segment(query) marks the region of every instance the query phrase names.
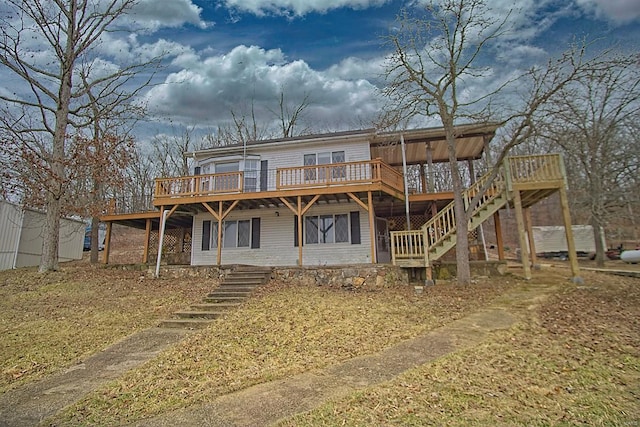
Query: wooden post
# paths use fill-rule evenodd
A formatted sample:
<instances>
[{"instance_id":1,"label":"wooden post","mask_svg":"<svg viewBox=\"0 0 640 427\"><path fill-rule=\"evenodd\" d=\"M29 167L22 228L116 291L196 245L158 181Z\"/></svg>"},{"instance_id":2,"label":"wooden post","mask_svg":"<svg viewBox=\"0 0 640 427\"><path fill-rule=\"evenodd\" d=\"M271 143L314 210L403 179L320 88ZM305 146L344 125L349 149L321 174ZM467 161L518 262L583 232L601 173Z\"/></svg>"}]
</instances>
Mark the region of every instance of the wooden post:
<instances>
[{"instance_id":1,"label":"wooden post","mask_svg":"<svg viewBox=\"0 0 640 427\"><path fill-rule=\"evenodd\" d=\"M524 211L524 217L526 225L527 235L529 243L529 249L531 260L532 265L535 266L537 265L537 258L534 238L533 234L532 223L530 208L526 208Z\"/></svg>"},{"instance_id":2,"label":"wooden post","mask_svg":"<svg viewBox=\"0 0 640 427\"><path fill-rule=\"evenodd\" d=\"M303 224L302 205L301 196L297 196L297 211L296 215L298 216L298 227L297 231L298 235L298 240L299 256L298 265L301 266L303 265Z\"/></svg>"},{"instance_id":3,"label":"wooden post","mask_svg":"<svg viewBox=\"0 0 640 427\"><path fill-rule=\"evenodd\" d=\"M148 263L149 246L150 242L151 230L152 222L150 218L148 218L147 220L146 218L145 231L145 240L144 245L143 258L142 263L144 264Z\"/></svg>"},{"instance_id":4,"label":"wooden post","mask_svg":"<svg viewBox=\"0 0 640 427\"><path fill-rule=\"evenodd\" d=\"M105 240L105 244L103 257L103 263L108 265L109 261L110 249L111 238L112 228L112 222L108 220L107 225Z\"/></svg>"},{"instance_id":5,"label":"wooden post","mask_svg":"<svg viewBox=\"0 0 640 427\"><path fill-rule=\"evenodd\" d=\"M431 143L427 143L426 151L426 155L428 171L428 192L433 193L435 190L434 180L433 161L432 150Z\"/></svg>"},{"instance_id":6,"label":"wooden post","mask_svg":"<svg viewBox=\"0 0 640 427\"><path fill-rule=\"evenodd\" d=\"M219 200L218 213L218 224L217 247L217 265L220 266L221 264L222 240L222 235L223 229L222 231L223 223L223 202Z\"/></svg>"},{"instance_id":7,"label":"wooden post","mask_svg":"<svg viewBox=\"0 0 640 427\"><path fill-rule=\"evenodd\" d=\"M495 229L496 237L496 241L498 252L498 256L501 261L505 259L504 247L503 236L502 237L501 223L499 211L498 211L493 214L494 220Z\"/></svg>"},{"instance_id":8,"label":"wooden post","mask_svg":"<svg viewBox=\"0 0 640 427\"><path fill-rule=\"evenodd\" d=\"M579 276L579 268L575 244L572 231L572 226L567 195L565 186L563 185L560 189L560 199L566 238L570 265L573 283L580 283L583 281Z\"/></svg>"},{"instance_id":9,"label":"wooden post","mask_svg":"<svg viewBox=\"0 0 640 427\"><path fill-rule=\"evenodd\" d=\"M513 200L518 232L520 247L520 256L523 267L524 275L527 280L531 278L531 270L529 262L528 246L525 237L525 228L523 212L521 198L519 190L513 190Z\"/></svg>"},{"instance_id":10,"label":"wooden post","mask_svg":"<svg viewBox=\"0 0 640 427\"><path fill-rule=\"evenodd\" d=\"M376 250L376 243L375 220L375 215L373 207L372 194L371 190L368 193L368 213L370 229L371 251L371 259L373 264L377 263Z\"/></svg>"}]
</instances>

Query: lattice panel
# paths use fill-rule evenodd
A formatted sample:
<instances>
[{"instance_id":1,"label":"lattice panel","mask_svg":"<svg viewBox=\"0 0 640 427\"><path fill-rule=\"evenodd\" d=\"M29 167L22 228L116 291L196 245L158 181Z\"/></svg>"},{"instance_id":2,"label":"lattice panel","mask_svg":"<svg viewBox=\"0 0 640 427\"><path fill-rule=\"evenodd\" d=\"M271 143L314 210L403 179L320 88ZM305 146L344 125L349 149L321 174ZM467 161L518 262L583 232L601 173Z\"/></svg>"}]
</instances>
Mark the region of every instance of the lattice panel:
<instances>
[{"instance_id":1,"label":"lattice panel","mask_svg":"<svg viewBox=\"0 0 640 427\"><path fill-rule=\"evenodd\" d=\"M191 230L187 229L167 229L165 231L163 245L163 253L173 253L190 252L192 247L192 241ZM150 253L157 253L157 250L159 238L159 231L152 231L150 235L149 250Z\"/></svg>"},{"instance_id":2,"label":"lattice panel","mask_svg":"<svg viewBox=\"0 0 640 427\"><path fill-rule=\"evenodd\" d=\"M396 216L388 218L389 230L392 231L401 231L406 230L406 216ZM410 217L411 229L414 230L420 229L427 221L427 217L424 215L411 215Z\"/></svg>"}]
</instances>

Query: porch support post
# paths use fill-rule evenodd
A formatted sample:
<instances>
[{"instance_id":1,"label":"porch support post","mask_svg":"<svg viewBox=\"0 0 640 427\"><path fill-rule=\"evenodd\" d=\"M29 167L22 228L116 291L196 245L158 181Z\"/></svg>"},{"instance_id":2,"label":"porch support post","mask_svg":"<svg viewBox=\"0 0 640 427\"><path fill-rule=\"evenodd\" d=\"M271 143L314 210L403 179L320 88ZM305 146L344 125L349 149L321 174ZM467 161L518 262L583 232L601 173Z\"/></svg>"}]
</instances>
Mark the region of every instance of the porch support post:
<instances>
[{"instance_id":1,"label":"porch support post","mask_svg":"<svg viewBox=\"0 0 640 427\"><path fill-rule=\"evenodd\" d=\"M302 200L301 196L297 196L297 213L298 219L297 223L298 243L298 256L299 254L298 265L301 267L303 264L303 225L302 204Z\"/></svg>"},{"instance_id":2,"label":"porch support post","mask_svg":"<svg viewBox=\"0 0 640 427\"><path fill-rule=\"evenodd\" d=\"M221 265L222 238L222 223L224 219L235 208L240 201L236 200L224 211L224 205L223 201L219 201L218 210L219 211L215 211L208 203L203 202L202 204L207 210L218 222L217 249L217 266Z\"/></svg>"},{"instance_id":3,"label":"porch support post","mask_svg":"<svg viewBox=\"0 0 640 427\"><path fill-rule=\"evenodd\" d=\"M166 223L166 215L167 211L165 210L164 206L160 206L160 211L159 236L158 241L158 250L156 263L155 276L157 278L159 277L159 273L161 260L163 243L165 227Z\"/></svg>"},{"instance_id":4,"label":"porch support post","mask_svg":"<svg viewBox=\"0 0 640 427\"><path fill-rule=\"evenodd\" d=\"M520 246L520 256L523 267L524 275L527 280L531 279L531 270L529 262L528 246L525 237L525 226L520 191L516 189L513 192L513 200Z\"/></svg>"},{"instance_id":5,"label":"porch support post","mask_svg":"<svg viewBox=\"0 0 640 427\"><path fill-rule=\"evenodd\" d=\"M371 251L371 257L372 263L377 263L376 250L376 245L375 222L375 217L374 213L373 204L372 192L370 190L368 193L368 212L370 229Z\"/></svg>"},{"instance_id":6,"label":"porch support post","mask_svg":"<svg viewBox=\"0 0 640 427\"><path fill-rule=\"evenodd\" d=\"M503 238L502 233L500 215L498 211L493 214L494 220L495 230L498 253L499 260L503 261L505 259L504 246Z\"/></svg>"},{"instance_id":7,"label":"porch support post","mask_svg":"<svg viewBox=\"0 0 640 427\"><path fill-rule=\"evenodd\" d=\"M144 264L148 263L149 246L150 240L152 222L150 218L146 218L145 231L145 238L143 256L142 263Z\"/></svg>"},{"instance_id":8,"label":"porch support post","mask_svg":"<svg viewBox=\"0 0 640 427\"><path fill-rule=\"evenodd\" d=\"M524 210L524 217L526 225L527 235L529 242L529 249L531 260L532 265L535 267L537 264L537 258L534 238L533 234L531 213L529 207Z\"/></svg>"},{"instance_id":9,"label":"porch support post","mask_svg":"<svg viewBox=\"0 0 640 427\"><path fill-rule=\"evenodd\" d=\"M217 234L217 265L220 266L221 264L222 241L223 213L223 202L219 201L218 211L218 215L216 217L218 221Z\"/></svg>"},{"instance_id":10,"label":"porch support post","mask_svg":"<svg viewBox=\"0 0 640 427\"><path fill-rule=\"evenodd\" d=\"M112 227L112 222L108 220L107 225L105 240L105 244L103 256L103 263L105 264L109 264L110 248L111 239Z\"/></svg>"},{"instance_id":11,"label":"porch support post","mask_svg":"<svg viewBox=\"0 0 640 427\"><path fill-rule=\"evenodd\" d=\"M575 243L573 236L571 219L570 214L568 199L565 186L563 184L560 188L560 199L566 238L570 265L572 276L572 281L575 283L582 283L582 280L579 276L579 269Z\"/></svg>"},{"instance_id":12,"label":"porch support post","mask_svg":"<svg viewBox=\"0 0 640 427\"><path fill-rule=\"evenodd\" d=\"M429 142L426 147L426 156L428 172L428 192L433 193L435 190L434 181L433 160L431 143Z\"/></svg>"},{"instance_id":13,"label":"porch support post","mask_svg":"<svg viewBox=\"0 0 640 427\"><path fill-rule=\"evenodd\" d=\"M469 174L470 176L470 182L471 184L475 183L476 179L475 174L473 161L472 159L468 159L467 161Z\"/></svg>"},{"instance_id":14,"label":"porch support post","mask_svg":"<svg viewBox=\"0 0 640 427\"><path fill-rule=\"evenodd\" d=\"M167 218L171 216L177 209L179 205L175 205L169 210L165 210L165 206L161 206L160 213L160 223L158 245L158 252L156 264L155 277L157 278L159 277L159 273L161 261L162 251Z\"/></svg>"}]
</instances>

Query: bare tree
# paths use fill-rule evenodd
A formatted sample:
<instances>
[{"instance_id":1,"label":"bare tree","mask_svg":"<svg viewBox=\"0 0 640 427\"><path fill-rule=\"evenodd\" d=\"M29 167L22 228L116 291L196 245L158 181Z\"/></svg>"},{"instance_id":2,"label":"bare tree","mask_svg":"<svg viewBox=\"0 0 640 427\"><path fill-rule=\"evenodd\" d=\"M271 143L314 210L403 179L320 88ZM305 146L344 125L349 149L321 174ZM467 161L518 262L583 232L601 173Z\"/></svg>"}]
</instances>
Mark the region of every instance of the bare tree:
<instances>
[{"instance_id":1,"label":"bare tree","mask_svg":"<svg viewBox=\"0 0 640 427\"><path fill-rule=\"evenodd\" d=\"M612 57L607 67L590 70L558 92L542 110L537 125L541 136L548 146L562 148L566 162L573 202L576 211L586 216L594 231L597 264L603 267L605 258L602 234L610 219L628 215L628 207L638 203L637 178L640 168L640 154L634 134L637 120L640 112L640 71L637 66L637 56Z\"/></svg>"},{"instance_id":2,"label":"bare tree","mask_svg":"<svg viewBox=\"0 0 640 427\"><path fill-rule=\"evenodd\" d=\"M505 126L502 149L496 159L485 187L497 176L500 166L510 149L532 136L533 115L550 97L575 78L585 66L582 49L574 47L560 58L551 60L543 67L533 68L475 96L469 93L462 95L463 91L487 76L491 70L481 62L481 54L485 49L508 35L508 16L498 20L491 18L490 10L485 0L444 0L428 2L422 14L413 16L404 11L398 18L398 29L387 38L394 51L389 58L386 74L388 84L384 92L393 107L386 110L383 122L396 125L417 116L438 116L443 126L446 138L454 196L456 224L466 224L485 188L478 193L465 209L463 201L463 183L456 155L456 123L469 120L483 124L490 119ZM465 232L457 232L456 239L457 279L460 284L470 284L470 271L468 249L468 238ZM495 105L515 81L520 89L518 110L502 110L502 117L494 117Z\"/></svg>"},{"instance_id":3,"label":"bare tree","mask_svg":"<svg viewBox=\"0 0 640 427\"><path fill-rule=\"evenodd\" d=\"M69 173L67 131L69 125L79 130L92 123L95 117L91 112L90 90L97 97L107 96L117 104L131 99L129 83L134 76L158 63L158 58L119 67L114 72L98 58L97 49L105 33L116 27L117 21L131 9L137 0L5 0L10 12L0 17L0 61L24 86L28 94L0 95L6 103L2 108L2 125L15 151L26 154L25 160L32 161L31 170L43 178L39 182L45 193L46 222L42 257L39 270L43 272L58 269L58 239L63 200L71 182L66 178ZM151 76L147 73L148 78L136 87L141 88L150 82Z\"/></svg>"}]
</instances>

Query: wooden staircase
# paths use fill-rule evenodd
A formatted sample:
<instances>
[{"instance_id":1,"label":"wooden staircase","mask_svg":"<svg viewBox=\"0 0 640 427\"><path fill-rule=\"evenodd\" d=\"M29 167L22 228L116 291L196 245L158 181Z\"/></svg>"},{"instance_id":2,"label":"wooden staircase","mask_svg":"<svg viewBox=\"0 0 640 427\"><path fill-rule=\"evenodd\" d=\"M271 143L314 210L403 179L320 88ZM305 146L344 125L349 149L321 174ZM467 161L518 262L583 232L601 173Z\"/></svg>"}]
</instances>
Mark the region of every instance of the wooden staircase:
<instances>
[{"instance_id":1,"label":"wooden staircase","mask_svg":"<svg viewBox=\"0 0 640 427\"><path fill-rule=\"evenodd\" d=\"M490 174L483 175L470 187L463 192L463 198L467 212L472 205L471 214L465 232L471 232L501 209L512 202L513 191L522 192L527 205L531 205L559 189L565 182L562 161L559 154L534 156L516 156L506 158L497 175L490 181ZM456 224L454 209L455 205L452 201L424 224L419 231L391 231L392 263L403 267L429 267L430 263L440 258L455 246L458 229Z\"/></svg>"},{"instance_id":2,"label":"wooden staircase","mask_svg":"<svg viewBox=\"0 0 640 427\"><path fill-rule=\"evenodd\" d=\"M267 282L271 275L271 267L238 266L232 272L228 274L220 285L204 298L201 303L193 304L187 309L174 313L174 318L161 321L159 327L168 328L178 328L197 329L204 328L227 311L236 307L243 303L257 287Z\"/></svg>"}]
</instances>

